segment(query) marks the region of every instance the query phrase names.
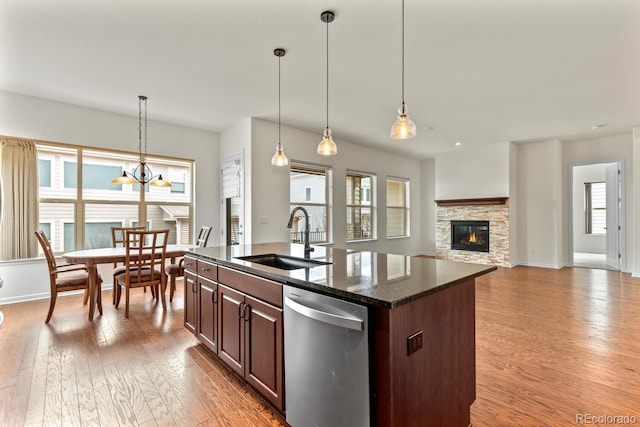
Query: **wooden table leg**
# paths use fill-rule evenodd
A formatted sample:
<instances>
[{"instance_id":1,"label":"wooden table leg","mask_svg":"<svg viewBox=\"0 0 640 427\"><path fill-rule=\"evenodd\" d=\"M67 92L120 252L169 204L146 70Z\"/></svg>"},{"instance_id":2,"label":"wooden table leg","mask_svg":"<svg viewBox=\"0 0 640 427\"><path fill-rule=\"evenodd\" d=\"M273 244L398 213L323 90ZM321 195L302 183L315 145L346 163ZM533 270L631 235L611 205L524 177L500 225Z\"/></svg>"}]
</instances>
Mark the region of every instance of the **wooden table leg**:
<instances>
[{"instance_id":1,"label":"wooden table leg","mask_svg":"<svg viewBox=\"0 0 640 427\"><path fill-rule=\"evenodd\" d=\"M89 320L93 321L94 318L97 295L96 288L97 290L97 266L93 263L88 262L84 265L86 265L88 271L89 285Z\"/></svg>"}]
</instances>

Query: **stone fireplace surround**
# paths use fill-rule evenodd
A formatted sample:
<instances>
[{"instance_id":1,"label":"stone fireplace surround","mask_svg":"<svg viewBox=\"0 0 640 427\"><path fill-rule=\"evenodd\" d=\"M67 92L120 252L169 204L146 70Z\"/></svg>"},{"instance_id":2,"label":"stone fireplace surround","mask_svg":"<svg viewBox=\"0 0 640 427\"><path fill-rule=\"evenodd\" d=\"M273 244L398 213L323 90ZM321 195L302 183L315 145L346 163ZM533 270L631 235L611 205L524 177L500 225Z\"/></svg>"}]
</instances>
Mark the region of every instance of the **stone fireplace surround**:
<instances>
[{"instance_id":1,"label":"stone fireplace surround","mask_svg":"<svg viewBox=\"0 0 640 427\"><path fill-rule=\"evenodd\" d=\"M460 199L436 200L436 258L475 263L496 265L508 267L510 263L509 230L509 209L508 198L504 197L494 198ZM489 252L477 252L451 249L451 220L484 220L490 222L490 245Z\"/></svg>"}]
</instances>

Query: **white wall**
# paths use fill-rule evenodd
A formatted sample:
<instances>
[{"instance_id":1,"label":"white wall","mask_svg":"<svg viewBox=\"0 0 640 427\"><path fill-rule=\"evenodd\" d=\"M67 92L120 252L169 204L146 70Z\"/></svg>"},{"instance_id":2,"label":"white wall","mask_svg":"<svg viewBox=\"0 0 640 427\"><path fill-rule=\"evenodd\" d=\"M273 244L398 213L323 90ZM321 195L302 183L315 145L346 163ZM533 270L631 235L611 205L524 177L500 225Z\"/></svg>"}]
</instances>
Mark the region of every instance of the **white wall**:
<instances>
[{"instance_id":1,"label":"white wall","mask_svg":"<svg viewBox=\"0 0 640 427\"><path fill-rule=\"evenodd\" d=\"M425 254L431 255L435 255L436 251L436 207L435 200L436 188L435 169L436 163L435 159L427 159L422 161L421 166L421 193L420 191L421 207L422 249Z\"/></svg>"},{"instance_id":2,"label":"white wall","mask_svg":"<svg viewBox=\"0 0 640 427\"><path fill-rule=\"evenodd\" d=\"M585 183L602 182L606 181L606 167L612 163L600 163L589 165L577 166L573 166L573 212L572 216L573 220L573 248L574 252L580 252L597 253L602 254L606 253L606 235L602 234L586 234L585 202Z\"/></svg>"},{"instance_id":3,"label":"white wall","mask_svg":"<svg viewBox=\"0 0 640 427\"><path fill-rule=\"evenodd\" d=\"M321 129L316 133L311 133L282 125L282 142L285 153L291 160L330 166L333 170L332 225L334 246L401 254L422 252L421 161L348 142L337 137L333 138L338 146L338 155L329 157L319 156L316 151L318 142L322 139ZM252 144L251 151L253 176L251 182L253 242L288 241L288 230L286 226L289 215L289 168L276 168L270 164L277 142L278 124L254 118L252 122ZM357 243L347 243L345 239L346 233L346 173L347 169L374 173L377 177L377 240ZM410 180L411 220L410 226L411 238L386 239L386 176L406 178Z\"/></svg>"},{"instance_id":4,"label":"white wall","mask_svg":"<svg viewBox=\"0 0 640 427\"><path fill-rule=\"evenodd\" d=\"M561 268L564 264L564 257L562 251L564 230L563 225L562 172L562 149L561 142L557 140L547 141L520 145L517 150L517 188L518 194L517 207L518 259L516 263L527 265L554 268Z\"/></svg>"},{"instance_id":5,"label":"white wall","mask_svg":"<svg viewBox=\"0 0 640 427\"><path fill-rule=\"evenodd\" d=\"M128 116L96 110L58 102L0 91L0 134L11 136L86 146L115 149L136 152L138 139L138 116ZM197 186L194 190L195 220L196 229L205 224L219 223L219 211L217 206L219 182L218 166L219 136L215 133L149 120L148 121L148 146L151 154L194 159ZM0 302L11 300L19 295L49 296L48 279L43 260L14 263L0 263L0 275L5 276L5 285L0 290ZM210 245L218 244L218 236L211 235ZM131 100L135 105L135 93Z\"/></svg>"},{"instance_id":6,"label":"white wall","mask_svg":"<svg viewBox=\"0 0 640 427\"><path fill-rule=\"evenodd\" d=\"M520 258L518 250L519 244L518 226L519 222L518 211L517 213L519 199L518 190L518 145L515 143L509 143L509 219L510 223L509 232L510 265L514 266Z\"/></svg>"},{"instance_id":7,"label":"white wall","mask_svg":"<svg viewBox=\"0 0 640 427\"><path fill-rule=\"evenodd\" d=\"M436 199L455 199L493 197L509 197L509 170L510 162L509 151L510 143L499 143L467 149L463 148L436 155L435 171L436 189Z\"/></svg>"}]
</instances>

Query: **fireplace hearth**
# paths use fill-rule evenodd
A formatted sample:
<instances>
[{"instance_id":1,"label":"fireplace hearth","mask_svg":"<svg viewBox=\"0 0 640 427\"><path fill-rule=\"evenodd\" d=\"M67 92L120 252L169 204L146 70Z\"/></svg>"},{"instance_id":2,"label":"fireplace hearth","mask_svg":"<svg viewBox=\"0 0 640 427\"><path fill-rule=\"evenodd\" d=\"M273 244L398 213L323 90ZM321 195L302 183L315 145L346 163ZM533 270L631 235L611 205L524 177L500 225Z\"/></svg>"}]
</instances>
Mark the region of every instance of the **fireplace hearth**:
<instances>
[{"instance_id":1,"label":"fireplace hearth","mask_svg":"<svg viewBox=\"0 0 640 427\"><path fill-rule=\"evenodd\" d=\"M469 220L465 221L451 220L451 250L460 250L482 252L489 252L489 221L483 221Z\"/></svg>"}]
</instances>

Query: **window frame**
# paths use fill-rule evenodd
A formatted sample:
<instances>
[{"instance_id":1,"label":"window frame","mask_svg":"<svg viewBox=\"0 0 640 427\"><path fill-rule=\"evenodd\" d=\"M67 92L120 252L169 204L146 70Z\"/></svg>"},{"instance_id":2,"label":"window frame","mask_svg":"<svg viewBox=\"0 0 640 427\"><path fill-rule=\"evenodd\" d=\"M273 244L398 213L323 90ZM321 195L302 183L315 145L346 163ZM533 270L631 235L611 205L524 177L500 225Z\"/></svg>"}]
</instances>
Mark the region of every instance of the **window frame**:
<instances>
[{"instance_id":1,"label":"window frame","mask_svg":"<svg viewBox=\"0 0 640 427\"><path fill-rule=\"evenodd\" d=\"M607 208L606 203L606 181L596 181L592 182L584 182L584 193L585 201L584 205L585 209L585 234L591 236L601 236L606 235L606 212ZM593 185L595 184L602 187L604 194L604 207L593 207ZM604 215L604 227L601 232L593 232L593 211L602 211Z\"/></svg>"},{"instance_id":2,"label":"window frame","mask_svg":"<svg viewBox=\"0 0 640 427\"><path fill-rule=\"evenodd\" d=\"M387 176L385 182L386 206L386 239L392 239L407 238L411 236L410 227L410 180L411 179L393 176ZM389 211L392 210L400 210L404 211L404 226L405 234L390 234L389 219L390 218ZM389 201L390 200L389 193L389 185L390 181L395 182L399 182L404 184L404 197L403 204L399 206L392 206Z\"/></svg>"},{"instance_id":3,"label":"window frame","mask_svg":"<svg viewBox=\"0 0 640 427\"><path fill-rule=\"evenodd\" d=\"M188 201L165 201L157 200L158 194L151 201L147 184L144 191L141 191L142 186L138 186L136 191L133 185L128 184L122 185L120 191L124 194L131 194L137 191L138 196L130 199L114 200L107 195L103 198L97 198L89 193L94 190L83 188L83 161L87 164L94 164L93 156L113 157L118 159L137 158L140 153L106 149L97 147L75 145L45 141L37 141L36 146L40 160L41 150L45 152L58 150L62 155L66 150L68 155L73 157L76 165L76 188L72 189L64 186L64 163L65 159L61 159L62 163L56 166L54 160L51 161L51 176L52 187L39 187L47 190L44 196L40 195L39 203L60 204L69 204L73 206L74 219L70 221L66 218L60 218L56 220L42 219L42 211L38 222L60 222L61 232L57 246L60 250L53 249L56 254L72 250L82 250L85 246L85 228L88 221L94 224L95 220L87 221L86 214L87 206L93 204L110 205L114 206L121 205L137 206L137 223L148 223L147 214L149 206L157 205L174 206L187 206L189 214L189 228L190 240L193 239L194 210L193 203L194 193L195 161L191 159L153 155L147 155L147 163L159 162L169 168L176 164L185 168L185 178L188 182L189 187L185 184L185 189L189 188ZM73 241L74 249L64 249L64 223L73 222L74 236ZM59 173L59 183L56 189L56 169ZM75 193L74 197L64 198L71 193ZM54 234L56 226L52 224L52 234ZM85 159L85 153L91 160ZM167 194L171 197L170 189ZM87 194L82 194L88 190Z\"/></svg>"},{"instance_id":4,"label":"window frame","mask_svg":"<svg viewBox=\"0 0 640 427\"><path fill-rule=\"evenodd\" d=\"M345 175L345 224L346 228L345 231L346 235L345 240L347 243L365 241L373 241L377 239L377 225L376 196L377 176L373 173L347 169ZM351 224L349 214L350 209L360 209L362 221L362 210L370 209L370 235L367 237L349 237L350 233L349 228ZM370 178L369 192L366 191L367 187L360 186L364 194L368 194L367 200L361 200L362 203L350 203L349 198L350 191L349 182L349 177Z\"/></svg>"},{"instance_id":5,"label":"window frame","mask_svg":"<svg viewBox=\"0 0 640 427\"><path fill-rule=\"evenodd\" d=\"M324 220L325 224L325 239L314 241L310 239L312 244L332 244L332 222L331 199L332 167L325 165L315 164L296 161L290 161L290 168L289 187L290 195L289 197L290 213L296 205L305 208L310 207L320 207L324 208L325 216ZM302 173L306 173L309 175L324 175L325 182L324 189L324 203L308 201L299 201L291 202L292 177L291 173L296 171ZM309 186L304 186L304 196L306 199L306 188ZM289 241L293 243L296 239L292 239L290 234ZM311 192L311 200L313 200L313 189Z\"/></svg>"}]
</instances>

